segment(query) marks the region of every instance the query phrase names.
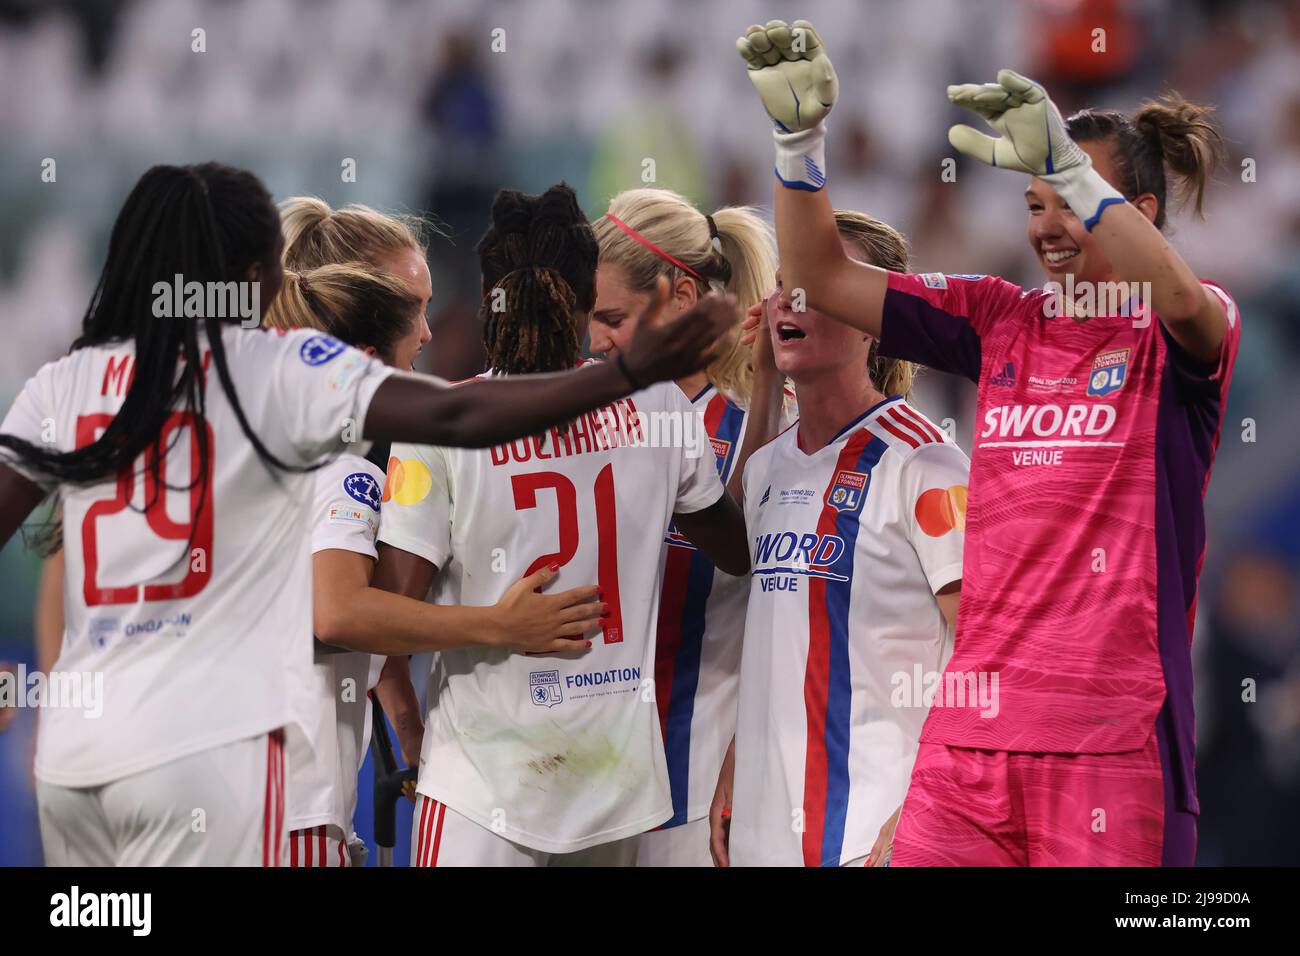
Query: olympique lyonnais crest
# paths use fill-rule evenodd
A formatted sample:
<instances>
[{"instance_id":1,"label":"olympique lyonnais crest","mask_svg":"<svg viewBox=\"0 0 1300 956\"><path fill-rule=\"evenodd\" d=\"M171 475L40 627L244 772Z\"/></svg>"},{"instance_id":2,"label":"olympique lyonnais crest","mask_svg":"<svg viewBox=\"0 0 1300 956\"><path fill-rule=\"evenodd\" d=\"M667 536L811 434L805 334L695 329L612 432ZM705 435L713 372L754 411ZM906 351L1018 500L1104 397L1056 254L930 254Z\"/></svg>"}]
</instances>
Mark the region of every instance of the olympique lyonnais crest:
<instances>
[{"instance_id":1,"label":"olympique lyonnais crest","mask_svg":"<svg viewBox=\"0 0 1300 956\"><path fill-rule=\"evenodd\" d=\"M1089 376L1086 392L1087 396L1102 397L1121 389L1126 379L1127 367L1129 360L1130 350L1126 348L1099 353L1095 358L1092 370Z\"/></svg>"},{"instance_id":2,"label":"olympique lyonnais crest","mask_svg":"<svg viewBox=\"0 0 1300 956\"><path fill-rule=\"evenodd\" d=\"M869 479L869 474L846 470L841 470L836 473L835 478L827 494L827 504L839 511L855 511L859 509L863 500Z\"/></svg>"},{"instance_id":3,"label":"olympique lyonnais crest","mask_svg":"<svg viewBox=\"0 0 1300 956\"><path fill-rule=\"evenodd\" d=\"M563 701L563 697L557 669L545 671L530 672L529 676L530 692L530 699L535 706L551 707Z\"/></svg>"}]
</instances>

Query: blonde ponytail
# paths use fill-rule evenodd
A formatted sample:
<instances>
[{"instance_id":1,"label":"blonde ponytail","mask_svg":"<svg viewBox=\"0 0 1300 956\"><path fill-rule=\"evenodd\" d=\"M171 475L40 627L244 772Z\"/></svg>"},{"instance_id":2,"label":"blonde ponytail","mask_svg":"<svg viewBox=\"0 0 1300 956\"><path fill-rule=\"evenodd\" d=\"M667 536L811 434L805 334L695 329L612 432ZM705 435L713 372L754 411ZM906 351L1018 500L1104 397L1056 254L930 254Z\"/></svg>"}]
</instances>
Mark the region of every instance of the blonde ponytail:
<instances>
[{"instance_id":1,"label":"blonde ponytail","mask_svg":"<svg viewBox=\"0 0 1300 956\"><path fill-rule=\"evenodd\" d=\"M303 328L317 329L357 348L371 348L386 361L391 361L396 343L410 331L419 314L420 299L402 282L388 273L361 262L324 265L302 273L285 270L282 288L264 316L263 326L270 329L289 330Z\"/></svg>"},{"instance_id":2,"label":"blonde ponytail","mask_svg":"<svg viewBox=\"0 0 1300 956\"><path fill-rule=\"evenodd\" d=\"M685 275L694 278L700 295L717 286L734 295L742 312L765 297L775 284L775 255L770 230L751 207L725 207L707 217L682 196L669 190L648 188L625 191L612 199L608 214L594 224L601 260L622 267L634 292L646 292L654 288L658 276L665 275L672 281ZM734 400L747 406L753 386L749 350L740 344L738 335L730 350L706 370L711 383ZM611 216L682 265L684 269L656 253L616 224ZM710 217L717 236L716 246L711 232Z\"/></svg>"},{"instance_id":3,"label":"blonde ponytail","mask_svg":"<svg viewBox=\"0 0 1300 956\"><path fill-rule=\"evenodd\" d=\"M417 252L422 258L427 252L425 235L433 228L418 217L386 214L360 204L351 204L335 210L320 198L296 195L279 203L284 244L282 261L285 268L302 271L330 264L349 262L363 262L376 266L389 257L407 250Z\"/></svg>"}]
</instances>

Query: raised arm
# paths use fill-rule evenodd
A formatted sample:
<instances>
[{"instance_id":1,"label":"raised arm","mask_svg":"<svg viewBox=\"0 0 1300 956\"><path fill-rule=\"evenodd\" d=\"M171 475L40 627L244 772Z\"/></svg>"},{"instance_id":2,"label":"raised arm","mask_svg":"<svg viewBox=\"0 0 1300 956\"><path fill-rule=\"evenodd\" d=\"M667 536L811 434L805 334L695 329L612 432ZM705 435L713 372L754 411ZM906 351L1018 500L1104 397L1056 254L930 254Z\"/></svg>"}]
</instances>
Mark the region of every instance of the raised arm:
<instances>
[{"instance_id":1,"label":"raised arm","mask_svg":"<svg viewBox=\"0 0 1300 956\"><path fill-rule=\"evenodd\" d=\"M725 492L713 505L696 512L674 515L673 520L679 530L725 573L736 576L748 574L750 567L748 545L743 512L729 493Z\"/></svg>"},{"instance_id":2,"label":"raised arm","mask_svg":"<svg viewBox=\"0 0 1300 956\"><path fill-rule=\"evenodd\" d=\"M487 447L538 433L653 383L688 376L711 362L725 343L722 338L736 322L736 305L730 296L709 294L692 309L673 318L638 322L636 334L618 362L598 363L570 372L484 380L449 389L421 375L394 373L379 386L368 409L363 437L453 447Z\"/></svg>"},{"instance_id":3,"label":"raised arm","mask_svg":"<svg viewBox=\"0 0 1300 956\"><path fill-rule=\"evenodd\" d=\"M992 137L963 124L952 127L948 137L956 149L991 165L1037 176L1053 188L1092 234L1111 263L1117 282L1150 283L1150 304L1173 339L1194 357L1208 361L1217 358L1228 327L1224 302L1201 283L1183 258L1170 245L1150 219L1097 172L1089 155L1071 139L1060 114L1041 85L1008 69L999 71L996 83L959 85L948 88L949 100L978 114L1001 136Z\"/></svg>"},{"instance_id":4,"label":"raised arm","mask_svg":"<svg viewBox=\"0 0 1300 956\"><path fill-rule=\"evenodd\" d=\"M782 426L784 405L784 378L776 368L766 314L768 300L765 298L749 309L748 318L758 321L751 343L751 362L754 373L744 437L726 487L728 492L743 511L744 503L743 471L748 460L754 452L775 438Z\"/></svg>"},{"instance_id":5,"label":"raised arm","mask_svg":"<svg viewBox=\"0 0 1300 956\"><path fill-rule=\"evenodd\" d=\"M1172 338L1189 354L1206 362L1217 359L1226 334L1228 320L1223 301L1199 280L1191 268L1149 219L1135 205L1125 202L1105 207L1092 232L1107 257L1113 264L1120 280L1129 283L1150 282L1151 306Z\"/></svg>"},{"instance_id":6,"label":"raised arm","mask_svg":"<svg viewBox=\"0 0 1300 956\"><path fill-rule=\"evenodd\" d=\"M841 246L827 189L824 157L825 119L834 104L839 87L823 42L809 22L797 19L792 26L776 19L763 26L751 26L736 43L752 82L775 126L776 156L775 214L779 251L785 287L803 291L807 305L879 339L888 271L851 260Z\"/></svg>"}]
</instances>

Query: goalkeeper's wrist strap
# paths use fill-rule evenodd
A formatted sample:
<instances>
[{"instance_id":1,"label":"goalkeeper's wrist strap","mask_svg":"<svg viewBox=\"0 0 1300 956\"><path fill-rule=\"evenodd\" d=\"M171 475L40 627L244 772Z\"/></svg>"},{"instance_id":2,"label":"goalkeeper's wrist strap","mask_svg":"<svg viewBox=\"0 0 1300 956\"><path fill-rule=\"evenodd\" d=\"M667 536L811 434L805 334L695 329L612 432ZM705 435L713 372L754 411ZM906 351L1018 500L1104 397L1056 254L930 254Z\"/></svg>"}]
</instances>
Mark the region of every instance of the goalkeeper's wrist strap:
<instances>
[{"instance_id":1,"label":"goalkeeper's wrist strap","mask_svg":"<svg viewBox=\"0 0 1300 956\"><path fill-rule=\"evenodd\" d=\"M785 187L815 191L821 190L826 183L824 145L826 132L824 124L819 124L809 129L793 133L775 132L776 154L775 173Z\"/></svg>"},{"instance_id":2,"label":"goalkeeper's wrist strap","mask_svg":"<svg viewBox=\"0 0 1300 956\"><path fill-rule=\"evenodd\" d=\"M1102 213L1107 206L1126 201L1123 195L1107 182L1093 167L1090 162L1083 166L1075 167L1063 173L1045 175L1040 177L1051 186L1071 208L1083 223L1086 229L1091 231L1099 220Z\"/></svg>"}]
</instances>

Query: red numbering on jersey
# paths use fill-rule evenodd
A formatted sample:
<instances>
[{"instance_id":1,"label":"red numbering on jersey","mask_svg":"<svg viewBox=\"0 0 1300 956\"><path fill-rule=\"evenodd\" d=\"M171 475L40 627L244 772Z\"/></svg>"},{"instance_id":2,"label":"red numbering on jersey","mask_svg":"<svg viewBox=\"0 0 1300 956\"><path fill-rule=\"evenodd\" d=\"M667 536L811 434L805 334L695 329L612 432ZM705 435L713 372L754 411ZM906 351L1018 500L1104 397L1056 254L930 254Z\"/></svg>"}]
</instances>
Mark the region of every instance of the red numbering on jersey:
<instances>
[{"instance_id":1,"label":"red numbering on jersey","mask_svg":"<svg viewBox=\"0 0 1300 956\"><path fill-rule=\"evenodd\" d=\"M538 507L537 492L542 489L553 489L557 506L559 551L538 556L528 567L525 577L548 565L564 566L574 558L579 544L578 495L573 482L561 473L551 471L512 475L512 486L516 511ZM608 463L598 475L593 488L597 533L598 586L601 590L601 598L609 607L603 630L605 644L621 643L623 639L618 583L617 552L617 529L613 474L613 463Z\"/></svg>"},{"instance_id":2,"label":"red numbering on jersey","mask_svg":"<svg viewBox=\"0 0 1300 956\"><path fill-rule=\"evenodd\" d=\"M210 451L206 481L199 481L200 455L192 412L174 412L165 419L157 443L146 452L146 467L140 468L135 463L118 473L115 497L95 501L88 509L81 528L85 572L83 591L87 606L134 603L141 599L141 585L101 588L97 582L99 556L96 521L129 508L134 492L137 472L144 475L144 520L158 537L167 540L191 541L191 554L186 556L187 575L175 583L143 585L143 601L160 601L192 597L206 586L211 576L214 511L211 499L212 452L214 444L211 426L205 423ZM169 449L181 428L187 429L190 440L190 487L183 489L189 496L189 522L175 522L166 511L166 495L176 490L167 486L167 458L159 460L156 480L151 469L160 448ZM77 417L75 445L79 448L94 442L100 431L112 421L112 414L99 413ZM200 512L199 503L205 489L208 497ZM196 526L193 519L196 513L200 516Z\"/></svg>"}]
</instances>

